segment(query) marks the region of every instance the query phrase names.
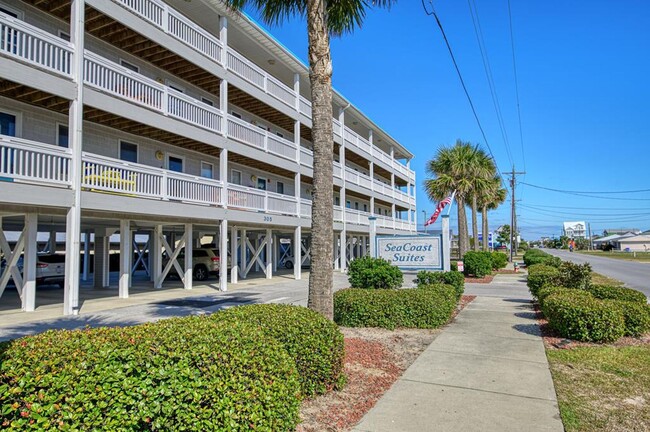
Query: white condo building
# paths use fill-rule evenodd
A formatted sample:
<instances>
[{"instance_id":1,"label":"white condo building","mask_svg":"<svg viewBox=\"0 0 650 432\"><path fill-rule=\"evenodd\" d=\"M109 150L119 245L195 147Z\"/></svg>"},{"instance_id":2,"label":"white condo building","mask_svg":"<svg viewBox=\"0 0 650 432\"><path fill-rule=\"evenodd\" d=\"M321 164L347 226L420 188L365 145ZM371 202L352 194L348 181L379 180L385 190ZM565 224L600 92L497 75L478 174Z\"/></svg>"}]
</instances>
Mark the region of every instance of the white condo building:
<instances>
[{"instance_id":1,"label":"white condo building","mask_svg":"<svg viewBox=\"0 0 650 432\"><path fill-rule=\"evenodd\" d=\"M148 252L147 276L153 290L162 286L171 267L177 268L186 290L192 287L192 252L206 237L229 259L220 259L220 288L224 290L257 269L269 279L280 265L281 245L293 244L292 252L309 249L312 169L310 88L307 67L250 19L227 10L218 0L0 0L0 246L4 262L0 284L0 296L11 279L16 286L20 300L14 307L31 312L38 303L36 267L39 253L38 238L50 235L50 252L56 250L56 235L65 236L65 283L60 297L65 315L77 313L85 290L113 286L116 298L128 298L136 261ZM379 234L403 234L416 231L415 173L408 167L412 154L335 91L334 96L334 241L336 260L332 267L344 270L349 260L368 252L369 216L376 215ZM110 236L119 235L119 278L109 278ZM293 266L294 278L301 278L300 264ZM94 262L94 272L89 269L90 256ZM7 233L18 233L12 241Z\"/></svg>"}]
</instances>

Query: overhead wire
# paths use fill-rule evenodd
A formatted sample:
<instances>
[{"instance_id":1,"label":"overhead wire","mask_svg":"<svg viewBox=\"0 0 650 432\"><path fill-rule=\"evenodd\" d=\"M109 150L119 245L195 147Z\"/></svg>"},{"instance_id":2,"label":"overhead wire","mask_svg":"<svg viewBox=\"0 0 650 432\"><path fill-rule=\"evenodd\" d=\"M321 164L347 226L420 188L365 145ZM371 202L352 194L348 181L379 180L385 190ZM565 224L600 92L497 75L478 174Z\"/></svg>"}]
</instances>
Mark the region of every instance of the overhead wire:
<instances>
[{"instance_id":1,"label":"overhead wire","mask_svg":"<svg viewBox=\"0 0 650 432\"><path fill-rule=\"evenodd\" d=\"M524 146L520 104L518 77L515 52L514 35L512 19L511 0L507 1L508 6L509 24L511 44L512 57L514 77L515 87L516 101L516 105L518 117L520 140L524 170L526 172L526 162Z\"/></svg>"}]
</instances>

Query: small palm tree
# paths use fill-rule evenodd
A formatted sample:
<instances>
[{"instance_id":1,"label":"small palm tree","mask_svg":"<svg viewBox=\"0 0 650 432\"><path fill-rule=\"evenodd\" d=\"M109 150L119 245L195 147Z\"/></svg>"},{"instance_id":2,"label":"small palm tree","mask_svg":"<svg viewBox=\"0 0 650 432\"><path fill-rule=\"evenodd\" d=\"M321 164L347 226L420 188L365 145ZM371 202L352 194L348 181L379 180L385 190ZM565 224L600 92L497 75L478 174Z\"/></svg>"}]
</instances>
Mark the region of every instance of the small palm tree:
<instances>
[{"instance_id":1,"label":"small palm tree","mask_svg":"<svg viewBox=\"0 0 650 432\"><path fill-rule=\"evenodd\" d=\"M483 243L482 248L484 251L488 251L488 234L489 230L488 219L488 211L497 209L506 199L507 195L507 190L501 187L501 178L495 175L490 182L488 188L483 195L479 195L478 205L482 213L482 227Z\"/></svg>"},{"instance_id":2,"label":"small palm tree","mask_svg":"<svg viewBox=\"0 0 650 432\"><path fill-rule=\"evenodd\" d=\"M478 234L478 224L477 220L478 208L478 202L479 198L488 193L491 186L491 182L496 172L496 166L490 156L484 151L477 146L475 149L472 166L472 177L473 187L471 195L472 226L473 244L473 250L479 251Z\"/></svg>"},{"instance_id":3,"label":"small palm tree","mask_svg":"<svg viewBox=\"0 0 650 432\"><path fill-rule=\"evenodd\" d=\"M296 15L306 17L307 24L309 68L312 102L313 172L313 200L311 224L311 251L312 263L309 281L308 307L321 313L329 319L333 319L333 282L332 275L333 249L332 239L333 229L333 155L332 106L332 66L329 41L330 35L338 36L352 31L363 23L367 10L370 6L389 7L395 0L347 0L223 0L230 9L240 10L249 4L259 10L264 21L270 24L279 24L289 17Z\"/></svg>"}]
</instances>

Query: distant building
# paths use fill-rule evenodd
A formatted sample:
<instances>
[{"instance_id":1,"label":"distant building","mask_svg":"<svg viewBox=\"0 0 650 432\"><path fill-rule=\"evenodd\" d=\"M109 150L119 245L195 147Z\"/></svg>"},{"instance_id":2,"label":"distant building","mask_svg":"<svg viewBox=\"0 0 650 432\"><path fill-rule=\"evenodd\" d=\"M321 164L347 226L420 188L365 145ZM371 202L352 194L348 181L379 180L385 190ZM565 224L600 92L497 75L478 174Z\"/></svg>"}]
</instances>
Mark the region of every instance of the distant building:
<instances>
[{"instance_id":1,"label":"distant building","mask_svg":"<svg viewBox=\"0 0 650 432\"><path fill-rule=\"evenodd\" d=\"M616 229L607 229L603 230L603 236L618 235L626 234L629 233L640 234L641 232L642 231L636 228L618 228Z\"/></svg>"},{"instance_id":2,"label":"distant building","mask_svg":"<svg viewBox=\"0 0 650 432\"><path fill-rule=\"evenodd\" d=\"M638 234L631 232L621 234L614 234L599 238L593 240L593 244L595 248L601 249L606 247L607 245L611 245L615 250L620 248L619 244L620 240L628 238L634 237Z\"/></svg>"},{"instance_id":3,"label":"distant building","mask_svg":"<svg viewBox=\"0 0 650 432\"><path fill-rule=\"evenodd\" d=\"M586 223L583 221L579 221L575 222L563 222L563 229L564 235L570 238L586 238Z\"/></svg>"},{"instance_id":4,"label":"distant building","mask_svg":"<svg viewBox=\"0 0 650 432\"><path fill-rule=\"evenodd\" d=\"M618 248L623 251L636 252L646 252L650 250L650 235L637 235L630 237L625 238L617 240Z\"/></svg>"}]
</instances>

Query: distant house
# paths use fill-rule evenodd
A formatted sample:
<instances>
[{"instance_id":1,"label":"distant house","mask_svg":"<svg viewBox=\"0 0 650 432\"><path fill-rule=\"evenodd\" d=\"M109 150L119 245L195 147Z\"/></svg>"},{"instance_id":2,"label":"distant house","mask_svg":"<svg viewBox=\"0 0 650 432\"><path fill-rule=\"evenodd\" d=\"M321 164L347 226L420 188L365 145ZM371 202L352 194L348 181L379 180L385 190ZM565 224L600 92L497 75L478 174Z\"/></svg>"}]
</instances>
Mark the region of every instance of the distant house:
<instances>
[{"instance_id":1,"label":"distant house","mask_svg":"<svg viewBox=\"0 0 650 432\"><path fill-rule=\"evenodd\" d=\"M564 235L570 238L586 238L586 223L583 221L579 221L575 222L563 222L563 229Z\"/></svg>"},{"instance_id":2,"label":"distant house","mask_svg":"<svg viewBox=\"0 0 650 432\"><path fill-rule=\"evenodd\" d=\"M603 230L603 236L618 235L620 235L628 233L640 234L641 232L642 231L636 228L618 228L616 229L607 229Z\"/></svg>"},{"instance_id":3,"label":"distant house","mask_svg":"<svg viewBox=\"0 0 650 432\"><path fill-rule=\"evenodd\" d=\"M623 251L638 252L645 252L650 251L650 235L638 235L619 239L617 242L618 248Z\"/></svg>"},{"instance_id":4,"label":"distant house","mask_svg":"<svg viewBox=\"0 0 650 432\"><path fill-rule=\"evenodd\" d=\"M612 248L619 249L619 241L627 238L634 237L638 234L631 232L620 234L615 234L603 237L593 240L594 247L600 249L608 245L612 245Z\"/></svg>"}]
</instances>

